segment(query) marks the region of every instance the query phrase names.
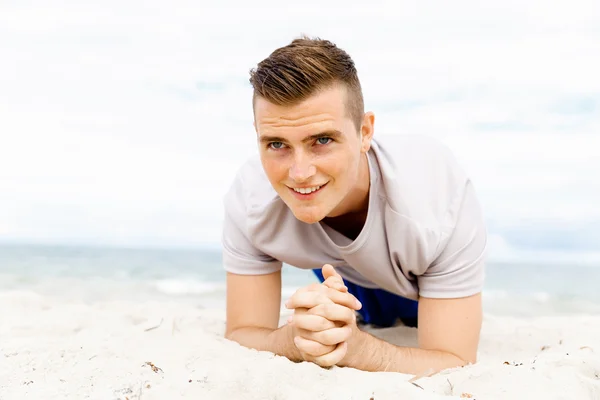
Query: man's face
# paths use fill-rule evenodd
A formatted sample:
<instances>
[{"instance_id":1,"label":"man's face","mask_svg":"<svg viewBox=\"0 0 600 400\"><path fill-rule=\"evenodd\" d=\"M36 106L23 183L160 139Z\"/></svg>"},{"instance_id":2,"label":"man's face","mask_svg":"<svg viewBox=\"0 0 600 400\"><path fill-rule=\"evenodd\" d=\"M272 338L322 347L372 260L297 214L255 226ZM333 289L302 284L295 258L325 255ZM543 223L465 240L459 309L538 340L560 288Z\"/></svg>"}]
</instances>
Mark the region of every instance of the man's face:
<instances>
[{"instance_id":1,"label":"man's face","mask_svg":"<svg viewBox=\"0 0 600 400\"><path fill-rule=\"evenodd\" d=\"M361 128L358 130L346 111L346 91L344 86L337 85L318 93L299 104L294 106L281 106L275 105L260 97L255 100L255 122L262 165L272 186L298 219L307 223L315 223L326 217L336 217L349 211L357 201L353 197L358 186L366 187L368 191L368 169L365 153L369 148L373 130L373 115L366 113Z\"/></svg>"}]
</instances>

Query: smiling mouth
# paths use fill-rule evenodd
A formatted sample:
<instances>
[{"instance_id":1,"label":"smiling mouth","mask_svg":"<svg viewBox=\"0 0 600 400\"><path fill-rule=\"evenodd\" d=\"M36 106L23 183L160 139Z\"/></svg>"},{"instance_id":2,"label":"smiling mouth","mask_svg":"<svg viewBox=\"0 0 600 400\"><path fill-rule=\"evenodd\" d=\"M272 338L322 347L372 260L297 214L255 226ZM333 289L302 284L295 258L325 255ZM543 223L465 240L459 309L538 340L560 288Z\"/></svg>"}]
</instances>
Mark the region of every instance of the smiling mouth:
<instances>
[{"instance_id":1,"label":"smiling mouth","mask_svg":"<svg viewBox=\"0 0 600 400\"><path fill-rule=\"evenodd\" d=\"M327 183L323 184L305 188L293 188L291 187L289 188L298 194L305 195L309 195L317 192L327 185Z\"/></svg>"}]
</instances>

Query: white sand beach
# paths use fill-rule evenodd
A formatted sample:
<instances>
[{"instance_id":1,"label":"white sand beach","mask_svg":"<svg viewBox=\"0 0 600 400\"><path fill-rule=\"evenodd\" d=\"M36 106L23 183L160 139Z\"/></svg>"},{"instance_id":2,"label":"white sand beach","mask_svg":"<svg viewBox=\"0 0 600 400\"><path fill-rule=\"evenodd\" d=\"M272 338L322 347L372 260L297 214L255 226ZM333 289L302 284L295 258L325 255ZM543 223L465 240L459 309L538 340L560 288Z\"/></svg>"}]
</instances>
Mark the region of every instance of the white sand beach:
<instances>
[{"instance_id":1,"label":"white sand beach","mask_svg":"<svg viewBox=\"0 0 600 400\"><path fill-rule=\"evenodd\" d=\"M229 399L422 399L463 398L486 399L600 399L600 316L559 316L531 319L485 316L478 363L409 382L413 376L394 373L372 373L346 368L323 369L311 363L294 363L284 358L244 348L223 338L225 314L223 309L205 309L180 300L145 302L123 300L86 302L14 290L0 293L0 400L41 399ZM415 344L417 331L403 326L372 332L399 345ZM289 311L282 309L282 322Z\"/></svg>"}]
</instances>

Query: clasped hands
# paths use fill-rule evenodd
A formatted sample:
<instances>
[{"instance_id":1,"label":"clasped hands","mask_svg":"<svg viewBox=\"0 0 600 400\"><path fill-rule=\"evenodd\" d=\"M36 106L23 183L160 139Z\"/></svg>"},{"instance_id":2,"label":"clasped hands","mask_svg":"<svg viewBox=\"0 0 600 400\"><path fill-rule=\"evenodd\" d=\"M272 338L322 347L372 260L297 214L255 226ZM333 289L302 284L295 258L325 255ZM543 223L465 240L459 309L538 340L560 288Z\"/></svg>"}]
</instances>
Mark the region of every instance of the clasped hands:
<instances>
[{"instance_id":1,"label":"clasped hands","mask_svg":"<svg viewBox=\"0 0 600 400\"><path fill-rule=\"evenodd\" d=\"M348 356L349 342L353 343L359 332L357 327L355 310L359 310L363 305L350 293L344 284L342 278L331 265L327 264L322 269L324 283L316 283L297 290L285 304L288 309L294 309L294 314L288 318L288 322L291 326L295 345L303 359L324 367L337 365Z\"/></svg>"}]
</instances>

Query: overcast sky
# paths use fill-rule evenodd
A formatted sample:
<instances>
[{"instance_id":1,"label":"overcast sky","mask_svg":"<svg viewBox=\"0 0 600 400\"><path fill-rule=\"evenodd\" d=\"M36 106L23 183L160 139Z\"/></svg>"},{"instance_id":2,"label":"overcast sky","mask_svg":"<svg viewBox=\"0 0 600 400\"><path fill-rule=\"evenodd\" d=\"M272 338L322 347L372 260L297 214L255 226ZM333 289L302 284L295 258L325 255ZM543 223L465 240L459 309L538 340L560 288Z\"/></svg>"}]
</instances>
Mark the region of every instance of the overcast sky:
<instances>
[{"instance_id":1,"label":"overcast sky","mask_svg":"<svg viewBox=\"0 0 600 400\"><path fill-rule=\"evenodd\" d=\"M219 245L222 214L222 197L241 161L256 152L250 102L249 69L275 49L303 33L332 40L354 57L363 83L367 108L376 114L376 134L425 134L438 137L451 147L475 181L496 247L557 248L600 251L600 2L593 0L561 2L508 0L487 2L473 0L441 1L304 1L300 3L224 1L214 2L207 8L197 1L109 1L2 1L0 12L0 240L93 243L128 245Z\"/></svg>"}]
</instances>

